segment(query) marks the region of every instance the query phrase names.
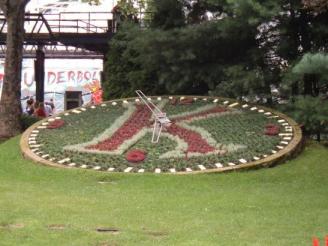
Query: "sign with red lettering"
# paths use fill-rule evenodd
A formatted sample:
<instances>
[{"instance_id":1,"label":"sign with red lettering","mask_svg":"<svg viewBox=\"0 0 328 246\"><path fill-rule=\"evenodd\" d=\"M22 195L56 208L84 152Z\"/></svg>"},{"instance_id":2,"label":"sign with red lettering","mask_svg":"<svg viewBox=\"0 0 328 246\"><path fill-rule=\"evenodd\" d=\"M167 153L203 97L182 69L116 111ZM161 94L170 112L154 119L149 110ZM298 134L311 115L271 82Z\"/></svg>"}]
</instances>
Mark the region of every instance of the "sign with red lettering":
<instances>
[{"instance_id":1,"label":"sign with red lettering","mask_svg":"<svg viewBox=\"0 0 328 246\"><path fill-rule=\"evenodd\" d=\"M88 83L99 79L99 72L101 71L89 70L68 70L66 71L62 70L56 71L52 70L48 70L45 77L45 81L48 86L61 84L64 83L72 85L76 85Z\"/></svg>"},{"instance_id":2,"label":"sign with red lettering","mask_svg":"<svg viewBox=\"0 0 328 246\"><path fill-rule=\"evenodd\" d=\"M45 62L45 85L44 83L45 93L55 93L63 94L67 91L73 90L82 92L82 94L89 94L92 95L83 101L86 103L92 99L99 103L102 93L100 83L100 74L102 70L102 60L91 60L47 59ZM31 96L35 96L35 91L36 87L34 73L34 61L31 59L24 59L22 72L21 93L21 98L26 98ZM0 64L0 92L1 92L3 81L4 68L2 64ZM97 81L97 90L94 89L94 82ZM95 98L91 98L93 94Z\"/></svg>"}]
</instances>

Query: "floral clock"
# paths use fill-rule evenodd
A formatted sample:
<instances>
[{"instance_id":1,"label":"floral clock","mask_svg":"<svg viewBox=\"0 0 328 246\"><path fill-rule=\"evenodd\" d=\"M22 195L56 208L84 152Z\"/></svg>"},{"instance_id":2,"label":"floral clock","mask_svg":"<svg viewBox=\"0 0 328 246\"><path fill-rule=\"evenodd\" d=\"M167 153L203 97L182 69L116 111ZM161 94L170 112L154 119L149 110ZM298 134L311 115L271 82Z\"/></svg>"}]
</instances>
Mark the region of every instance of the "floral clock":
<instances>
[{"instance_id":1,"label":"floral clock","mask_svg":"<svg viewBox=\"0 0 328 246\"><path fill-rule=\"evenodd\" d=\"M272 165L295 151L299 145L301 138L301 131L295 122L282 114L263 107L251 105L227 99L212 97L168 96L170 97L148 97L151 101L167 115L173 124L163 129L158 143L151 143L152 130L154 123L154 117L148 108L137 98L111 101L95 106L78 108L37 123L26 131L22 138L21 144L24 155L38 162L55 166L71 167L111 172L142 173L146 172L165 173L219 172L252 167Z\"/></svg>"}]
</instances>

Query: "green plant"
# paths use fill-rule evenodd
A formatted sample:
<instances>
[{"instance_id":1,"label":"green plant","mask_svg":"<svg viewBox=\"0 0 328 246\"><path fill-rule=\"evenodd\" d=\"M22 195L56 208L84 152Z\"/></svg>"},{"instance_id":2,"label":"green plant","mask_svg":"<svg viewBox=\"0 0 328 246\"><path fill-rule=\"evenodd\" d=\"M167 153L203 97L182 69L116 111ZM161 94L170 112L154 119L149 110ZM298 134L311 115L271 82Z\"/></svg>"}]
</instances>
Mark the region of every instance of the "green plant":
<instances>
[{"instance_id":1,"label":"green plant","mask_svg":"<svg viewBox=\"0 0 328 246\"><path fill-rule=\"evenodd\" d=\"M41 119L34 116L31 116L26 114L22 114L21 117L21 125L23 130L27 129L29 127Z\"/></svg>"},{"instance_id":2,"label":"green plant","mask_svg":"<svg viewBox=\"0 0 328 246\"><path fill-rule=\"evenodd\" d=\"M318 97L314 97L308 96L304 97L300 96L295 99L295 102L290 104L287 109L290 113L298 122L304 126L305 133L312 134L317 134L317 140L320 141L320 134L328 131L328 103L327 99L325 99Z\"/></svg>"}]
</instances>

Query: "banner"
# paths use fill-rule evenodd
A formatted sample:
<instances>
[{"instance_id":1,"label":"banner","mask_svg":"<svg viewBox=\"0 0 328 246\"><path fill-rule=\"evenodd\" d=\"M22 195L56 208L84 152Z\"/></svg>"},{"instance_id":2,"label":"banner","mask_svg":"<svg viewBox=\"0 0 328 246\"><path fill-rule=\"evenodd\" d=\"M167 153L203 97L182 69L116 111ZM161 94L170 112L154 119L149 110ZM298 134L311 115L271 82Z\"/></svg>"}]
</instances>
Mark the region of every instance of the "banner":
<instances>
[{"instance_id":1,"label":"banner","mask_svg":"<svg viewBox=\"0 0 328 246\"><path fill-rule=\"evenodd\" d=\"M47 69L45 73L45 92L60 92L64 93L66 91L79 90L83 92L91 92L88 89L88 85L91 85L95 80L100 82L100 71L92 69L57 69L59 70L51 69ZM33 71L29 71L23 70L22 83L22 97L33 95L35 94L36 81L34 81Z\"/></svg>"},{"instance_id":2,"label":"banner","mask_svg":"<svg viewBox=\"0 0 328 246\"><path fill-rule=\"evenodd\" d=\"M70 91L75 90L79 90L83 93L91 92L86 85L90 85L94 80L100 81L100 75L102 68L102 60L68 60L54 59L50 59L45 61L45 92L59 92L63 93L68 90ZM28 95L32 92L34 95L35 91L35 84L34 75L33 60L24 61L24 63L22 74L22 97Z\"/></svg>"},{"instance_id":3,"label":"banner","mask_svg":"<svg viewBox=\"0 0 328 246\"><path fill-rule=\"evenodd\" d=\"M65 59L49 59L45 61L45 79L44 83L45 93L45 102L51 98L56 101L58 111L62 111L63 109L65 91L81 91L84 96L83 100L85 104L92 100L91 92L92 93L101 89L100 80L102 68L102 60L93 60L77 59L73 60ZM21 95L22 101L30 97L34 97L35 95L36 84L34 76L34 59L24 59L23 62L21 89ZM0 93L2 89L4 68L2 64L0 64ZM1 92L0 94L0 100L1 98Z\"/></svg>"}]
</instances>

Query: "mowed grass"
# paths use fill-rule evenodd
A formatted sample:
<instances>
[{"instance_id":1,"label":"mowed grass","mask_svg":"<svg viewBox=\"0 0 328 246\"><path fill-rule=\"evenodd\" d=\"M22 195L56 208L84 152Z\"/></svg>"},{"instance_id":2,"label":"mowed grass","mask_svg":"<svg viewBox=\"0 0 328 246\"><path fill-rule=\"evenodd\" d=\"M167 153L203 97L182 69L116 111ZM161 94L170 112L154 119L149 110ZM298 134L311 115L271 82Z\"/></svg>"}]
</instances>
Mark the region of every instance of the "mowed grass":
<instances>
[{"instance_id":1,"label":"mowed grass","mask_svg":"<svg viewBox=\"0 0 328 246\"><path fill-rule=\"evenodd\" d=\"M0 145L0 245L100 245L104 246L133 245L198 245L262 245L311 245L313 235L322 239L328 234L328 149L317 144L310 144L298 158L274 168L224 174L211 174L180 176L148 174L144 175L113 174L75 169L58 169L35 164L22 158L19 149L19 138L14 138ZM98 227L119 229L119 233L104 233L95 231Z\"/></svg>"}]
</instances>

